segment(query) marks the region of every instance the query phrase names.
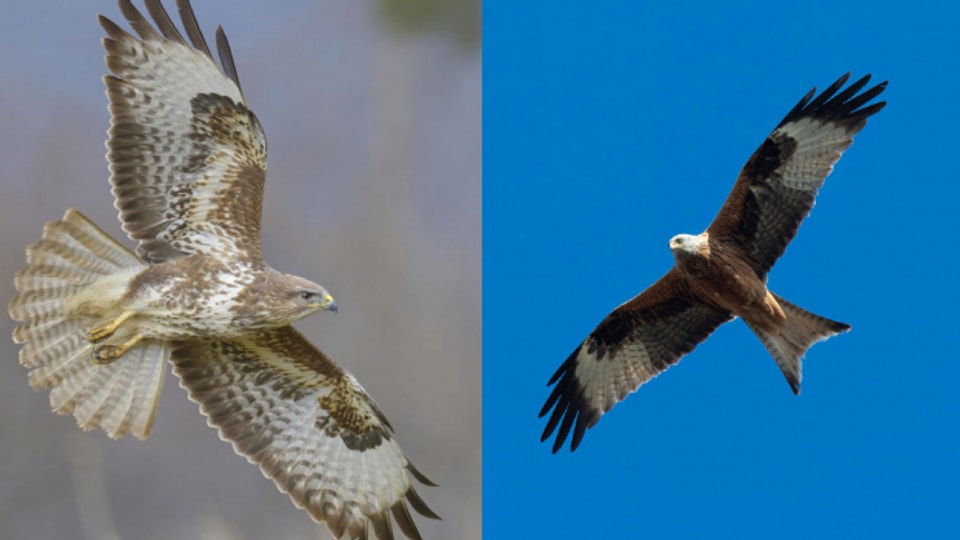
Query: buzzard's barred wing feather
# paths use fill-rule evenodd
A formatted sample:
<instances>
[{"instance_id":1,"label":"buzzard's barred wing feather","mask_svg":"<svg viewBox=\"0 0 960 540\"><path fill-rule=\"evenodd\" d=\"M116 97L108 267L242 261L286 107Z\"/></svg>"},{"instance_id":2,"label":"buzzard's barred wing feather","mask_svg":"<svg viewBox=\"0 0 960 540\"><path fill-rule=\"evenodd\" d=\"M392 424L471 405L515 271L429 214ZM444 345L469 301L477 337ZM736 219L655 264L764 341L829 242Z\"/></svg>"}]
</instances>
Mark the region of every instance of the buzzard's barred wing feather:
<instances>
[{"instance_id":1,"label":"buzzard's barred wing feather","mask_svg":"<svg viewBox=\"0 0 960 540\"><path fill-rule=\"evenodd\" d=\"M540 412L541 418L553 409L540 441L548 439L559 426L553 449L554 454L560 449L572 428L571 452L577 448L586 430L596 424L600 417L626 396L670 366L708 337L718 326L732 318L730 313L706 305L687 295L675 271L671 271L652 286L608 315L591 334L564 362L548 383L556 385Z\"/></svg>"},{"instance_id":2,"label":"buzzard's barred wing feather","mask_svg":"<svg viewBox=\"0 0 960 540\"><path fill-rule=\"evenodd\" d=\"M217 41L223 70L214 62L187 0L177 3L190 44L186 41L158 0L147 0L147 10L156 23L156 29L129 0L120 0L120 8L139 40L102 15L100 21L108 36L102 41L107 52L106 63L112 74L104 77L112 115L107 146L113 190L124 230L138 243L138 256L155 263L191 253L222 252L237 258L260 259L260 215L266 164L266 141L258 119L245 106L228 43L220 30Z\"/></svg>"},{"instance_id":3,"label":"buzzard's barred wing feather","mask_svg":"<svg viewBox=\"0 0 960 540\"><path fill-rule=\"evenodd\" d=\"M183 44L187 44L171 19L160 0L145 0L145 4L150 15L156 23L158 28L165 38Z\"/></svg>"},{"instance_id":4,"label":"buzzard's barred wing feather","mask_svg":"<svg viewBox=\"0 0 960 540\"><path fill-rule=\"evenodd\" d=\"M179 12L185 29L190 39L192 46L207 56L212 58L212 55L200 28L194 13L190 5L188 0L178 0L177 3ZM239 81L234 78L234 83L239 87Z\"/></svg>"},{"instance_id":5,"label":"buzzard's barred wing feather","mask_svg":"<svg viewBox=\"0 0 960 540\"><path fill-rule=\"evenodd\" d=\"M243 93L240 87L239 78L227 37L222 27L218 26L216 33L216 37L218 52L225 74L235 82L238 88Z\"/></svg>"},{"instance_id":6,"label":"buzzard's barred wing feather","mask_svg":"<svg viewBox=\"0 0 960 540\"><path fill-rule=\"evenodd\" d=\"M870 80L869 74L839 92L850 76L846 74L815 98L813 89L789 112L746 163L730 195L708 230L711 238L731 240L746 247L745 256L750 259L759 276L765 276L796 234L800 224L813 207L817 193L843 152L852 144L853 138L866 124L867 118L881 110L887 102L880 102L864 106L884 90L886 81L874 86L862 93L857 94Z\"/></svg>"},{"instance_id":7,"label":"buzzard's barred wing feather","mask_svg":"<svg viewBox=\"0 0 960 540\"><path fill-rule=\"evenodd\" d=\"M224 439L232 442L236 451L261 467L261 471L317 521L325 521L337 537L348 534L350 538L367 538L370 527L381 540L393 538L390 513L405 536L416 539L420 536L407 505L423 515L437 518L412 487L408 473L427 485L433 485L409 463L393 437L392 429L381 411L352 376L323 355L290 326L232 340L207 340L178 344L171 355L181 383Z\"/></svg>"}]
</instances>

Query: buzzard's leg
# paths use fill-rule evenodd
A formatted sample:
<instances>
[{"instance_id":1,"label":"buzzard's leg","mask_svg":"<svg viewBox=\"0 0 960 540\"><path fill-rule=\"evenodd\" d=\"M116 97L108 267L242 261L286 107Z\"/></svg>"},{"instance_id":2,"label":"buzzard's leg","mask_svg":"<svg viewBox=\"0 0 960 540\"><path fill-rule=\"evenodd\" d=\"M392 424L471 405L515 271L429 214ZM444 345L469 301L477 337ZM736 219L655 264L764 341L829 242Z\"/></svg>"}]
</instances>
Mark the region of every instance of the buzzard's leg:
<instances>
[{"instance_id":1,"label":"buzzard's leg","mask_svg":"<svg viewBox=\"0 0 960 540\"><path fill-rule=\"evenodd\" d=\"M131 317L134 313L130 311L125 311L114 320L107 324L99 327L94 328L87 333L87 341L91 343L97 343L109 337L114 334L118 327Z\"/></svg>"},{"instance_id":2,"label":"buzzard's leg","mask_svg":"<svg viewBox=\"0 0 960 540\"><path fill-rule=\"evenodd\" d=\"M97 364L106 364L114 362L120 358L133 347L140 342L143 338L142 334L138 333L128 340L119 345L100 345L94 348L93 353L93 362Z\"/></svg>"}]
</instances>

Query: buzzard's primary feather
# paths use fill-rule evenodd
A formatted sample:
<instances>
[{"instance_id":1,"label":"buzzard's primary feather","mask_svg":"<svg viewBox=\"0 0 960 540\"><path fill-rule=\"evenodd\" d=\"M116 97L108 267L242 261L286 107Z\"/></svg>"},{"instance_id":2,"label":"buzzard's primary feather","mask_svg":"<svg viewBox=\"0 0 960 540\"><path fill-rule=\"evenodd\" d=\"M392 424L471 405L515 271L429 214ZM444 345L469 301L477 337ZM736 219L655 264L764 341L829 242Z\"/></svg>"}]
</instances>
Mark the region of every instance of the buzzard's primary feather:
<instances>
[{"instance_id":1,"label":"buzzard's primary feather","mask_svg":"<svg viewBox=\"0 0 960 540\"><path fill-rule=\"evenodd\" d=\"M550 416L541 437L542 442L556 434L552 452L558 452L572 430L571 451L578 447L586 430L621 400L694 349L718 327L736 316L742 317L773 356L795 394L800 392L802 356L813 343L849 329L848 325L817 316L778 297L765 288L767 275L813 206L819 187L869 118L884 107L886 102L868 103L885 89L886 81L861 92L871 77L865 76L841 91L849 77L847 73L818 96L813 89L788 113L745 164L730 195L707 231L698 236L678 235L669 243L677 261L675 267L648 289L611 312L559 368L547 385L555 385L539 416Z\"/></svg>"},{"instance_id":2,"label":"buzzard's primary feather","mask_svg":"<svg viewBox=\"0 0 960 540\"><path fill-rule=\"evenodd\" d=\"M335 364L288 325L319 310L337 310L334 300L319 284L271 269L261 258L260 226L267 146L260 123L244 102L226 35L218 28L216 41L220 65L216 63L187 0L177 0L184 34L177 27L159 0L144 0L155 26L128 0L118 2L136 37L101 15L109 76L104 77L112 120L107 144L111 186L124 230L138 245L135 255L71 208L61 221L47 224L41 241L27 249L28 266L15 277L16 295L9 307L10 316L23 323L13 333L34 388L50 388L51 406L60 414L73 414L83 429L103 428L111 437L149 435L168 357L183 386L220 434L316 520L326 522L336 537L394 539L393 522L409 539L421 538L409 508L426 517L437 518L416 492L411 479L434 485L406 460L383 413L350 373Z\"/></svg>"}]
</instances>

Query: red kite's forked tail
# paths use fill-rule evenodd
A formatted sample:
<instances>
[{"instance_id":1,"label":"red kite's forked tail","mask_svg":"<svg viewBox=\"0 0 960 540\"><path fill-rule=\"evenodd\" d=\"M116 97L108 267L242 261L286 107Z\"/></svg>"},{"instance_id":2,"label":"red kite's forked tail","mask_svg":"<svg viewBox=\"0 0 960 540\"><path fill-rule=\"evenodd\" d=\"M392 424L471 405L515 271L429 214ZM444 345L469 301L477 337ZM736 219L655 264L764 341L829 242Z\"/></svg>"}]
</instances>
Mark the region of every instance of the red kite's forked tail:
<instances>
[{"instance_id":1,"label":"red kite's forked tail","mask_svg":"<svg viewBox=\"0 0 960 540\"><path fill-rule=\"evenodd\" d=\"M821 317L792 304L777 295L773 295L783 310L786 318L779 328L779 333L769 332L747 322L748 326L758 337L778 364L795 394L800 394L802 374L802 359L805 353L813 344L850 329L850 325Z\"/></svg>"}]
</instances>

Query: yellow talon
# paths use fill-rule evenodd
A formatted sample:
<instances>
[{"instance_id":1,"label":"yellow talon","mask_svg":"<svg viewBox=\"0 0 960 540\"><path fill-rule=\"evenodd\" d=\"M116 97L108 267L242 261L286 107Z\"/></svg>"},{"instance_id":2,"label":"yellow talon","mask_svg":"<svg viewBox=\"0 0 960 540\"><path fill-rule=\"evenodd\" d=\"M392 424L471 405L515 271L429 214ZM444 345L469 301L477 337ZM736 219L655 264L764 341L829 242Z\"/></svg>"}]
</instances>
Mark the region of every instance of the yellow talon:
<instances>
[{"instance_id":1,"label":"yellow talon","mask_svg":"<svg viewBox=\"0 0 960 540\"><path fill-rule=\"evenodd\" d=\"M94 348L93 353L93 362L96 364L109 364L119 359L143 339L142 334L138 333L120 345L101 345Z\"/></svg>"},{"instance_id":2,"label":"yellow talon","mask_svg":"<svg viewBox=\"0 0 960 540\"><path fill-rule=\"evenodd\" d=\"M134 313L130 311L125 311L113 321L105 325L90 330L87 335L87 341L91 343L97 343L110 337L116 331L118 327L131 317Z\"/></svg>"}]
</instances>

